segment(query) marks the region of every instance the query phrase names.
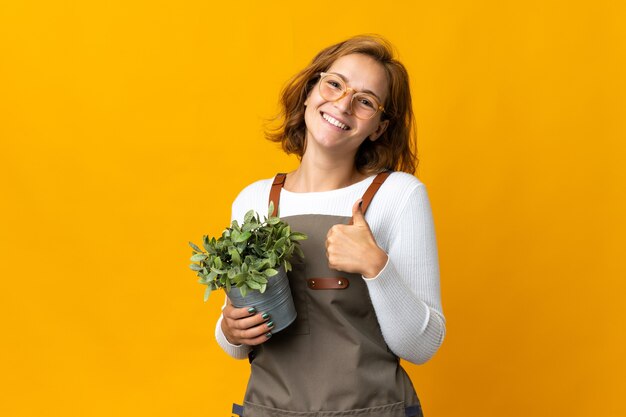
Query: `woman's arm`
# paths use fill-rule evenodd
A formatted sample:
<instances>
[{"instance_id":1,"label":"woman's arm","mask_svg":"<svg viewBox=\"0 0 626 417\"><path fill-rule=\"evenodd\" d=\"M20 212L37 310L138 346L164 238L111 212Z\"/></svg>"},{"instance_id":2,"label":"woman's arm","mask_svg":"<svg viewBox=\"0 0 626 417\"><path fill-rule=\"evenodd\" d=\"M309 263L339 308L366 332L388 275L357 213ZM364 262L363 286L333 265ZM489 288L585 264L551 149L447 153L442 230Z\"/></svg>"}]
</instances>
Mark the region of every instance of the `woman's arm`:
<instances>
[{"instance_id":1,"label":"woman's arm","mask_svg":"<svg viewBox=\"0 0 626 417\"><path fill-rule=\"evenodd\" d=\"M387 263L375 278L365 278L383 335L389 347L397 356L417 364L423 364L433 356L443 342L446 331L440 296L439 270L437 249L431 209L425 186L420 182L410 193L404 205L399 207L395 222L391 228Z\"/></svg>"}]
</instances>

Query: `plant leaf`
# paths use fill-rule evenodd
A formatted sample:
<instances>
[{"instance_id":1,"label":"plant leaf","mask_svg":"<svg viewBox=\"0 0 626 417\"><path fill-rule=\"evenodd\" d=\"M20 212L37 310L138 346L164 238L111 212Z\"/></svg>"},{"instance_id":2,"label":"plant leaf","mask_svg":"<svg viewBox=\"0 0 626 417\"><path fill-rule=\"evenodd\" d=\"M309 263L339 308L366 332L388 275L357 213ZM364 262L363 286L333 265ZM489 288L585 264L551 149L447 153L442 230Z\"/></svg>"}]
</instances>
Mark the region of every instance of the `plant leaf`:
<instances>
[{"instance_id":1,"label":"plant leaf","mask_svg":"<svg viewBox=\"0 0 626 417\"><path fill-rule=\"evenodd\" d=\"M209 237L205 235L204 237L203 235L203 246L208 253L211 254L216 254L215 245L216 243L215 238L209 240Z\"/></svg>"},{"instance_id":2,"label":"plant leaf","mask_svg":"<svg viewBox=\"0 0 626 417\"><path fill-rule=\"evenodd\" d=\"M246 282L248 274L242 273L240 273L234 277L234 280L237 286L239 286L244 283Z\"/></svg>"},{"instance_id":3,"label":"plant leaf","mask_svg":"<svg viewBox=\"0 0 626 417\"><path fill-rule=\"evenodd\" d=\"M252 278L255 281L261 284L267 283L268 282L267 278L266 278L262 275L253 275Z\"/></svg>"},{"instance_id":4,"label":"plant leaf","mask_svg":"<svg viewBox=\"0 0 626 417\"><path fill-rule=\"evenodd\" d=\"M231 257L231 259L235 265L241 265L241 258L239 252L233 247L232 246L229 250L229 253Z\"/></svg>"},{"instance_id":5,"label":"plant leaf","mask_svg":"<svg viewBox=\"0 0 626 417\"><path fill-rule=\"evenodd\" d=\"M242 231L244 232L251 231L259 226L257 225L259 224L252 222L250 223L245 223L242 227Z\"/></svg>"},{"instance_id":6,"label":"plant leaf","mask_svg":"<svg viewBox=\"0 0 626 417\"><path fill-rule=\"evenodd\" d=\"M208 285L206 289L205 288L204 298L204 302L206 302L209 298L211 291L211 289Z\"/></svg>"},{"instance_id":7,"label":"plant leaf","mask_svg":"<svg viewBox=\"0 0 626 417\"><path fill-rule=\"evenodd\" d=\"M248 223L253 219L255 214L254 210L250 210L245 214L244 219L244 224L247 223Z\"/></svg>"},{"instance_id":8,"label":"plant leaf","mask_svg":"<svg viewBox=\"0 0 626 417\"><path fill-rule=\"evenodd\" d=\"M244 242L248 240L251 236L252 235L250 231L247 231L240 234L237 232L233 232L233 242L238 243ZM235 233L237 233L236 237L235 234Z\"/></svg>"},{"instance_id":9,"label":"plant leaf","mask_svg":"<svg viewBox=\"0 0 626 417\"><path fill-rule=\"evenodd\" d=\"M269 268L264 271L265 276L269 277L274 276L278 274L278 271L274 269L270 268Z\"/></svg>"},{"instance_id":10,"label":"plant leaf","mask_svg":"<svg viewBox=\"0 0 626 417\"><path fill-rule=\"evenodd\" d=\"M274 250L277 250L281 248L285 245L285 242L286 238L282 237L276 241L273 247Z\"/></svg>"},{"instance_id":11,"label":"plant leaf","mask_svg":"<svg viewBox=\"0 0 626 417\"><path fill-rule=\"evenodd\" d=\"M193 262L197 262L202 261L208 258L209 257L205 254L201 253L197 254L195 254L189 259Z\"/></svg>"},{"instance_id":12,"label":"plant leaf","mask_svg":"<svg viewBox=\"0 0 626 417\"><path fill-rule=\"evenodd\" d=\"M194 271L199 271L203 268L200 265L193 263L191 264L190 265L190 269Z\"/></svg>"},{"instance_id":13,"label":"plant leaf","mask_svg":"<svg viewBox=\"0 0 626 417\"><path fill-rule=\"evenodd\" d=\"M200 248L190 241L189 244L191 248L197 252L203 252L200 249Z\"/></svg>"},{"instance_id":14,"label":"plant leaf","mask_svg":"<svg viewBox=\"0 0 626 417\"><path fill-rule=\"evenodd\" d=\"M246 283L249 288L259 290L261 289L261 284L253 280L248 280Z\"/></svg>"},{"instance_id":15,"label":"plant leaf","mask_svg":"<svg viewBox=\"0 0 626 417\"><path fill-rule=\"evenodd\" d=\"M294 232L289 235L289 237L290 239L296 241L302 240L306 240L308 237L306 234L298 232Z\"/></svg>"}]
</instances>

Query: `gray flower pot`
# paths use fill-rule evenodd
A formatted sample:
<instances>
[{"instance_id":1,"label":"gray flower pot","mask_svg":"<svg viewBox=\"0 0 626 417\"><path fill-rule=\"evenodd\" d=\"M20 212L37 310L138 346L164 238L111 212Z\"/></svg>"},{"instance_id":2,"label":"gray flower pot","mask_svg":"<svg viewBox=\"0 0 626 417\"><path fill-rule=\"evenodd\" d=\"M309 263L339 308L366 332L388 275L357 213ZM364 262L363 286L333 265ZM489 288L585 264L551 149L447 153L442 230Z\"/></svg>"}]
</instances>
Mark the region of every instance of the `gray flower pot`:
<instances>
[{"instance_id":1,"label":"gray flower pot","mask_svg":"<svg viewBox=\"0 0 626 417\"><path fill-rule=\"evenodd\" d=\"M289 284L289 279L282 265L278 270L278 274L269 278L265 292L261 293L255 290L247 292L245 297L242 296L238 287L232 287L228 295L231 302L236 308L247 307L255 307L257 312L270 314L270 320L274 322L271 332L276 333L288 327L296 318L296 312Z\"/></svg>"}]
</instances>

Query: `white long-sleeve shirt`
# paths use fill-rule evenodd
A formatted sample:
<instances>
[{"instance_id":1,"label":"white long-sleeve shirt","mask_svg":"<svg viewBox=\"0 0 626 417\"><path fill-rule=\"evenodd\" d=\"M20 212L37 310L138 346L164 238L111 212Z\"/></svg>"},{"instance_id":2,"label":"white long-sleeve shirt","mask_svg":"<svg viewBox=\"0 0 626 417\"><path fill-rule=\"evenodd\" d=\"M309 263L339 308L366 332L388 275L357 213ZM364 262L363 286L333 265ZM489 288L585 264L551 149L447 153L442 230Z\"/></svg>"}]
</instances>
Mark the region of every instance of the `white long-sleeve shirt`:
<instances>
[{"instance_id":1,"label":"white long-sleeve shirt","mask_svg":"<svg viewBox=\"0 0 626 417\"><path fill-rule=\"evenodd\" d=\"M388 255L387 263L377 276L372 278L363 278L366 282L384 339L393 353L406 360L418 364L424 363L431 358L442 344L445 334L445 318L442 311L440 292L438 257L431 207L424 184L412 175L401 172L393 172L383 184L374 197L365 215L377 243ZM318 214L344 216L351 216L354 203L361 197L374 179L374 175L348 187L322 192L297 193L282 189L280 198L279 213L281 217L304 214ZM232 205L232 219L241 223L246 212L251 209L257 211L262 219L267 213L269 195L273 177L253 183L241 191ZM252 347L245 345L234 345L228 342L221 329L221 315L215 330L216 340L223 350L233 357L240 359L246 358Z\"/></svg>"}]
</instances>

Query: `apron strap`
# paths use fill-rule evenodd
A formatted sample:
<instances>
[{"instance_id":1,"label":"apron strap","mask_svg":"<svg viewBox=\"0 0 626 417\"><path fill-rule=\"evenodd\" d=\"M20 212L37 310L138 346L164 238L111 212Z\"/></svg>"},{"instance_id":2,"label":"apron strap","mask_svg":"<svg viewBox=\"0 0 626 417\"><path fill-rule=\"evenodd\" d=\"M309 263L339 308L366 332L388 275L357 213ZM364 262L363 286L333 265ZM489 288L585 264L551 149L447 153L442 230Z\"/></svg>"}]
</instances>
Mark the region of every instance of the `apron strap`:
<instances>
[{"instance_id":1,"label":"apron strap","mask_svg":"<svg viewBox=\"0 0 626 417\"><path fill-rule=\"evenodd\" d=\"M286 173L278 173L275 177L271 188L268 206L272 201L274 205L274 211L269 216L277 216L278 212L280 197L280 193L284 183L286 177Z\"/></svg>"},{"instance_id":2,"label":"apron strap","mask_svg":"<svg viewBox=\"0 0 626 417\"><path fill-rule=\"evenodd\" d=\"M371 184L362 197L363 200L361 209L364 215L365 214L374 196L380 187L392 172L390 171L383 171L376 176ZM280 193L285 181L286 173L278 173L275 177L271 187L268 205L272 202L274 203L274 210L270 215L275 217L278 213L280 198ZM353 224L352 219L349 224Z\"/></svg>"},{"instance_id":3,"label":"apron strap","mask_svg":"<svg viewBox=\"0 0 626 417\"><path fill-rule=\"evenodd\" d=\"M383 171L376 176L373 181L364 194L362 198L363 199L361 209L364 216L374 196L383 183L388 178L392 171ZM349 225L353 225L353 219L350 219Z\"/></svg>"},{"instance_id":4,"label":"apron strap","mask_svg":"<svg viewBox=\"0 0 626 417\"><path fill-rule=\"evenodd\" d=\"M405 408L405 413L406 417L416 417L420 415L421 407L420 405L413 405ZM241 405L234 403L233 402L232 409L232 414L242 417L244 416L244 407Z\"/></svg>"}]
</instances>

